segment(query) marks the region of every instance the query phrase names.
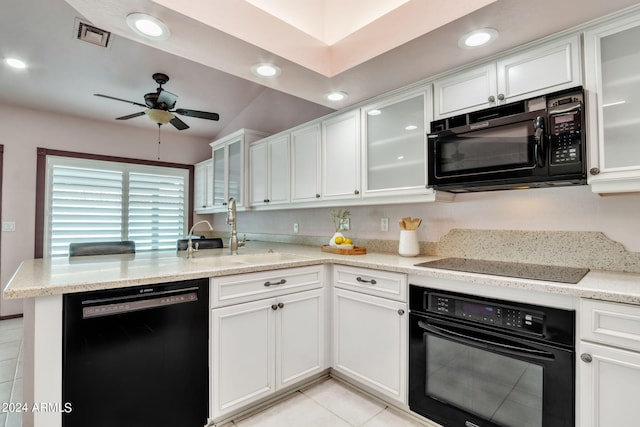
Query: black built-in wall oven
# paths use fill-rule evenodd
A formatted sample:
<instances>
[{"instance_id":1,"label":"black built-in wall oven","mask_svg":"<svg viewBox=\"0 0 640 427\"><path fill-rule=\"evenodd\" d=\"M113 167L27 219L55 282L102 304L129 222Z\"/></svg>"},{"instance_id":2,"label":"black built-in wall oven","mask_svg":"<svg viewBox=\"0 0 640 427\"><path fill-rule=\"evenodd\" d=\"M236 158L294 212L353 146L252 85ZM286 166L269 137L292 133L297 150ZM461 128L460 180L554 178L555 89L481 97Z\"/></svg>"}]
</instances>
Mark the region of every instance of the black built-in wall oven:
<instances>
[{"instance_id":1,"label":"black built-in wall oven","mask_svg":"<svg viewBox=\"0 0 640 427\"><path fill-rule=\"evenodd\" d=\"M446 427L574 427L575 335L575 311L480 297L410 285L409 405L411 410Z\"/></svg>"}]
</instances>

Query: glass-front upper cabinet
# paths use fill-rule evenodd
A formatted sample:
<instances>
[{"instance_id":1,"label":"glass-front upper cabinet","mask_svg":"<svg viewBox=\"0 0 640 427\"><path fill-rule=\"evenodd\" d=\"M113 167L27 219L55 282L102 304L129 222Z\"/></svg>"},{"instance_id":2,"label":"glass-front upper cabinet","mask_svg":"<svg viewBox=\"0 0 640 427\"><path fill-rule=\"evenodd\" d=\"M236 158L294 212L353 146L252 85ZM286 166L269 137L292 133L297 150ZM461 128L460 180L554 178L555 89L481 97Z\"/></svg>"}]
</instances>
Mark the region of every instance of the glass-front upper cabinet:
<instances>
[{"instance_id":1,"label":"glass-front upper cabinet","mask_svg":"<svg viewBox=\"0 0 640 427\"><path fill-rule=\"evenodd\" d=\"M598 193L631 192L640 191L640 145L637 140L640 133L640 80L640 12L634 15L611 21L585 32L586 83L589 95L588 103L590 152L591 156L589 178L593 191Z\"/></svg>"},{"instance_id":2,"label":"glass-front upper cabinet","mask_svg":"<svg viewBox=\"0 0 640 427\"><path fill-rule=\"evenodd\" d=\"M246 206L245 193L245 188L246 184L244 180L245 168L246 146L252 142L265 137L267 134L247 129L240 129L240 130L211 143L213 164L213 208L210 212L217 212L226 210L230 196L234 198L238 207Z\"/></svg>"},{"instance_id":3,"label":"glass-front upper cabinet","mask_svg":"<svg viewBox=\"0 0 640 427\"><path fill-rule=\"evenodd\" d=\"M423 87L419 89L379 101L362 109L362 118L365 143L364 164L364 197L428 194L432 192L427 186L427 159L426 140L427 124L431 118L431 106L430 87Z\"/></svg>"}]
</instances>

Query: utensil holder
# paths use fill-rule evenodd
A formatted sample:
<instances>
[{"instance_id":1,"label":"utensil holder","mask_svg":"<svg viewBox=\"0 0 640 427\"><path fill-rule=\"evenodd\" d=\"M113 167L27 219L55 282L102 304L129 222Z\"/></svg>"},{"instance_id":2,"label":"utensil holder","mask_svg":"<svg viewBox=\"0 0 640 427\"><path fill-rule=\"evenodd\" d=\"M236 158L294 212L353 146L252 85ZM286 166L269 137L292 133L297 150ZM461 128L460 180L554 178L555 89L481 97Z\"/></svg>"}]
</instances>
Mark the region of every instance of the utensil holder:
<instances>
[{"instance_id":1,"label":"utensil holder","mask_svg":"<svg viewBox=\"0 0 640 427\"><path fill-rule=\"evenodd\" d=\"M399 255L404 256L415 256L419 255L420 251L418 239L417 232L416 230L400 230L399 251L398 250Z\"/></svg>"}]
</instances>

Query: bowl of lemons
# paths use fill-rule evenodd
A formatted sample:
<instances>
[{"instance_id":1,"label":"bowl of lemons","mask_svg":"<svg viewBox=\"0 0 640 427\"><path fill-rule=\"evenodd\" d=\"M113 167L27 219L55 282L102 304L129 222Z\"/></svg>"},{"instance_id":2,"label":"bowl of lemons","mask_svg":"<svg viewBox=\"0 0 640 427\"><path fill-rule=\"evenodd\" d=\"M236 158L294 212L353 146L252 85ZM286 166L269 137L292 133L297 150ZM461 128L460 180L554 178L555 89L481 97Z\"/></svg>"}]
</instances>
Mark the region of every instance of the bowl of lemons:
<instances>
[{"instance_id":1,"label":"bowl of lemons","mask_svg":"<svg viewBox=\"0 0 640 427\"><path fill-rule=\"evenodd\" d=\"M330 241L330 246L345 249L352 249L354 245L353 246L353 242L351 238L346 237L340 233L336 233L332 238Z\"/></svg>"}]
</instances>

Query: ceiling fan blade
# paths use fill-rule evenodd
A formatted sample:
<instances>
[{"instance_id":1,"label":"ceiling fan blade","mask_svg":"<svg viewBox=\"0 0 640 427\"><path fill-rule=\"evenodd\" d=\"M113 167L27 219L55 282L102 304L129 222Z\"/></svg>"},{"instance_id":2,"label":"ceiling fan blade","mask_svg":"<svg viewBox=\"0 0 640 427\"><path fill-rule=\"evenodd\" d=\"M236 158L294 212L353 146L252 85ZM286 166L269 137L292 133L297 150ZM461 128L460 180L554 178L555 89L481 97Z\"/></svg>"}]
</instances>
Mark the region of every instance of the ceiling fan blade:
<instances>
[{"instance_id":1,"label":"ceiling fan blade","mask_svg":"<svg viewBox=\"0 0 640 427\"><path fill-rule=\"evenodd\" d=\"M175 113L185 116L206 119L215 121L219 120L219 114L215 113L192 110L179 108L175 110Z\"/></svg>"},{"instance_id":2,"label":"ceiling fan blade","mask_svg":"<svg viewBox=\"0 0 640 427\"><path fill-rule=\"evenodd\" d=\"M177 117L174 116L174 118L170 120L170 122L173 126L179 130L184 130L189 128L189 126L184 122Z\"/></svg>"},{"instance_id":3,"label":"ceiling fan blade","mask_svg":"<svg viewBox=\"0 0 640 427\"><path fill-rule=\"evenodd\" d=\"M178 96L167 91L163 89L159 93L157 99L157 103L160 104L164 104L168 110L174 107Z\"/></svg>"},{"instance_id":4,"label":"ceiling fan blade","mask_svg":"<svg viewBox=\"0 0 640 427\"><path fill-rule=\"evenodd\" d=\"M134 113L132 114L116 118L116 120L125 120L145 115L145 114L144 110L143 112Z\"/></svg>"},{"instance_id":5,"label":"ceiling fan blade","mask_svg":"<svg viewBox=\"0 0 640 427\"><path fill-rule=\"evenodd\" d=\"M96 96L105 98L115 100L132 104L138 106L142 107L147 108L147 105L136 102L123 99L110 96L101 94L93 94Z\"/></svg>"}]
</instances>

